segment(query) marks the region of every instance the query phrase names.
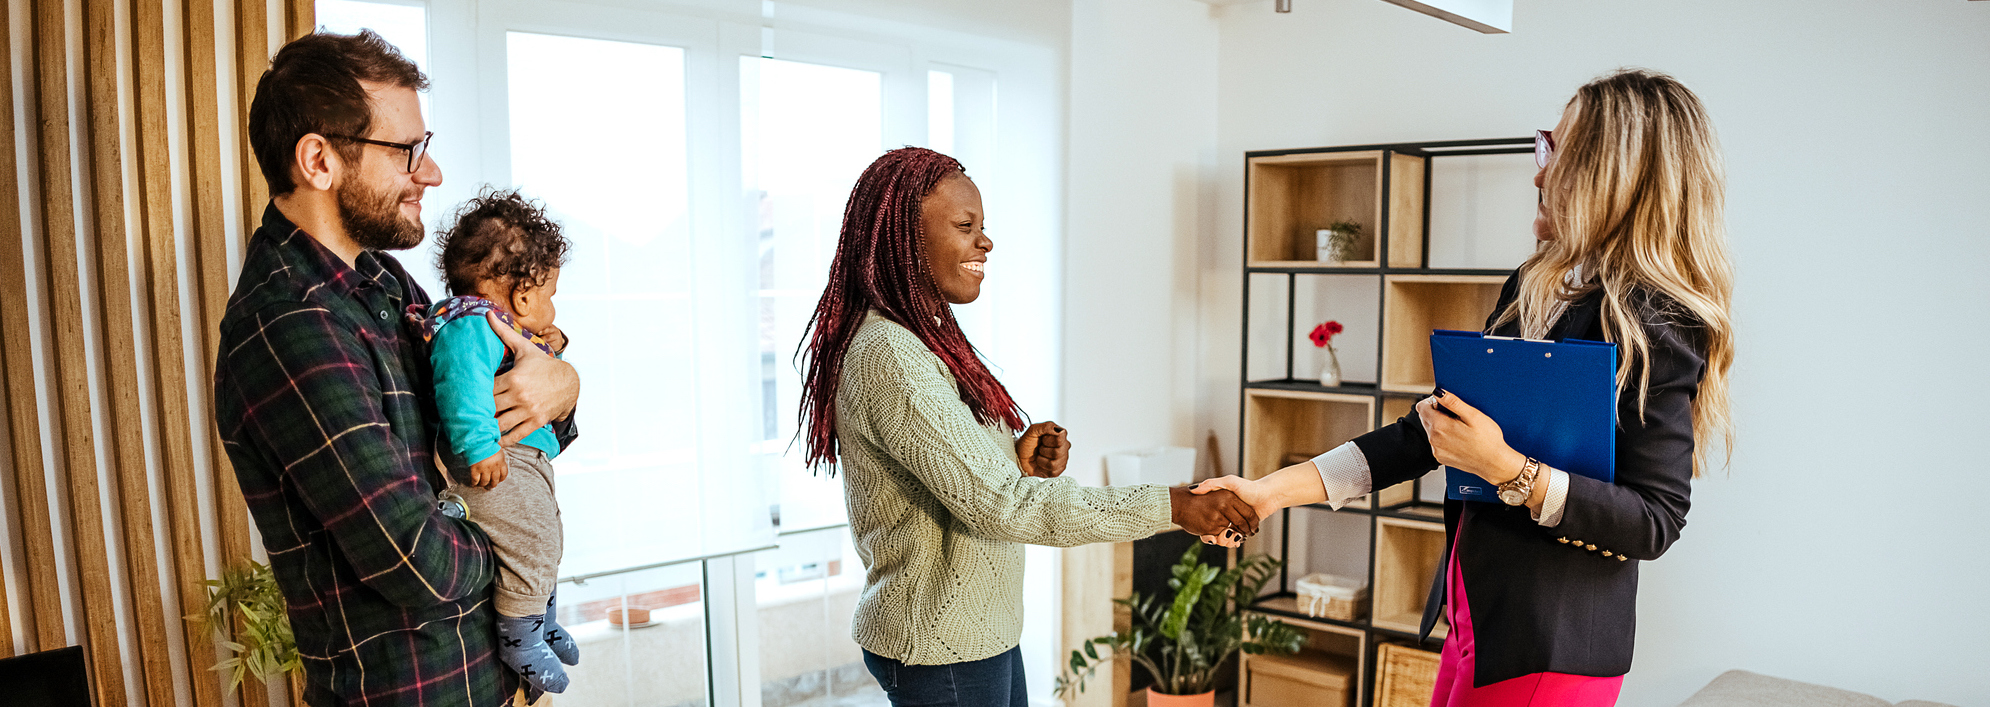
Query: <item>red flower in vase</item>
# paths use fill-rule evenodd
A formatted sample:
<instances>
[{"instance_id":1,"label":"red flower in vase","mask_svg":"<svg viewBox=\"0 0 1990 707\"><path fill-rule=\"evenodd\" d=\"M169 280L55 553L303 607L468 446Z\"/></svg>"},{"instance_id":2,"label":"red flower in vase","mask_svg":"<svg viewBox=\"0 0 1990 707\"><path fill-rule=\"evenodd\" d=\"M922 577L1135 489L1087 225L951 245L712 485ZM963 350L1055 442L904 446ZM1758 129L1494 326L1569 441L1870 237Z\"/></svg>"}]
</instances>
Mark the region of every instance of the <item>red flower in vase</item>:
<instances>
[{"instance_id":1,"label":"red flower in vase","mask_svg":"<svg viewBox=\"0 0 1990 707\"><path fill-rule=\"evenodd\" d=\"M1343 325L1336 321L1327 321L1316 326L1309 334L1309 338L1316 347L1330 347L1333 337L1345 331Z\"/></svg>"}]
</instances>

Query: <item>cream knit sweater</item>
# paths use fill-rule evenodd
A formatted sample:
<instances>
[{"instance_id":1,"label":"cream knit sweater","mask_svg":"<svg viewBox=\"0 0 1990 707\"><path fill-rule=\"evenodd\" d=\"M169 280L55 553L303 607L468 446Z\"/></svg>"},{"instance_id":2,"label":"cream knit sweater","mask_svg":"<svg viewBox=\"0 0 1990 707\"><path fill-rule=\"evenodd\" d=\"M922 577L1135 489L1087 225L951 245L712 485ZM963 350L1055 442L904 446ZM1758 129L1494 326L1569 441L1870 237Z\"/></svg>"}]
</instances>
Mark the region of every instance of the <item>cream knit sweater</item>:
<instances>
[{"instance_id":1,"label":"cream knit sweater","mask_svg":"<svg viewBox=\"0 0 1990 707\"><path fill-rule=\"evenodd\" d=\"M841 469L855 547L868 572L853 624L853 638L864 650L911 665L949 664L990 658L1018 645L1023 615L1023 544L1067 546L1142 538L1171 527L1169 491L1163 486L1083 487L1065 479L1023 477L1017 462L1013 433L1005 424L980 425L960 398L952 372L912 332L872 311L846 353L836 402Z\"/></svg>"}]
</instances>

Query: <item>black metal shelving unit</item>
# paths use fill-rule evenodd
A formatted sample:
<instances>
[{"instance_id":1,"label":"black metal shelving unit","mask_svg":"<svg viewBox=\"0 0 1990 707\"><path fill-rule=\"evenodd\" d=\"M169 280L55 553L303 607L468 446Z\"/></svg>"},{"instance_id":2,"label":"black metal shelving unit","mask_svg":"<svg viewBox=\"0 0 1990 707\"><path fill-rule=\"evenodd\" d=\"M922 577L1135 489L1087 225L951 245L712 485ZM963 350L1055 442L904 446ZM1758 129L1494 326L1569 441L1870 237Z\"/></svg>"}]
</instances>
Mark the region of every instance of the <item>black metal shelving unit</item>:
<instances>
[{"instance_id":1,"label":"black metal shelving unit","mask_svg":"<svg viewBox=\"0 0 1990 707\"><path fill-rule=\"evenodd\" d=\"M1388 275L1507 276L1509 270L1430 268L1431 160L1454 156L1532 153L1533 137L1358 145L1315 148L1252 151L1245 153L1243 320L1244 331L1240 364L1240 437L1238 467L1241 473L1250 473L1245 464L1250 449L1250 390L1334 394L1372 398L1371 430L1385 424L1385 401L1421 399L1422 394L1382 389L1388 301ZM1375 267L1314 266L1291 262L1253 265L1251 163L1259 158L1380 151L1378 190L1379 205L1374 240ZM1300 275L1369 276L1378 279L1377 312L1377 382L1327 386L1293 376L1297 283ZM1343 621L1311 616L1270 604L1295 596L1287 569L1281 569L1278 592L1261 598L1250 610L1262 614L1363 632L1358 707L1373 707L1380 666L1376 664L1378 640L1419 642L1416 632L1374 625L1377 545L1382 530L1380 519L1389 518L1442 523L1442 504L1422 501L1422 480L1415 480L1408 501L1385 506L1380 503L1380 488L1371 493L1369 507L1335 510L1323 503L1282 510L1278 555L1288 568L1292 514L1321 512L1365 515L1369 533L1365 570L1370 591L1369 611L1357 621ZM1264 274L1285 275L1285 378L1251 381L1251 276ZM1392 164L1399 154L1423 159L1420 257L1416 267L1390 267ZM1433 637L1424 646L1441 645L1442 639Z\"/></svg>"}]
</instances>

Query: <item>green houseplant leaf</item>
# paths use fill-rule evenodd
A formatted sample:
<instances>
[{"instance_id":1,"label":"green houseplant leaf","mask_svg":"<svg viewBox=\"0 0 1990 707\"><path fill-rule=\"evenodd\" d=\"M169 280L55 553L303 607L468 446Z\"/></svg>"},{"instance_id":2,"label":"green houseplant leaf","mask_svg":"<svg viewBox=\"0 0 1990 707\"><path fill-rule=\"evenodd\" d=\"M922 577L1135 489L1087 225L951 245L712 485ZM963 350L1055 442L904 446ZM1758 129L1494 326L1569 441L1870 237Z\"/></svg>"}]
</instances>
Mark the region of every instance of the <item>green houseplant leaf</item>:
<instances>
[{"instance_id":1,"label":"green houseplant leaf","mask_svg":"<svg viewBox=\"0 0 1990 707\"><path fill-rule=\"evenodd\" d=\"M250 675L262 683L301 670L302 666L282 595L270 566L250 560L245 564L224 569L221 579L207 580L208 600L206 611L186 618L196 624L199 633L213 636L229 655L215 664L212 670L228 674L228 691L232 692Z\"/></svg>"}]
</instances>

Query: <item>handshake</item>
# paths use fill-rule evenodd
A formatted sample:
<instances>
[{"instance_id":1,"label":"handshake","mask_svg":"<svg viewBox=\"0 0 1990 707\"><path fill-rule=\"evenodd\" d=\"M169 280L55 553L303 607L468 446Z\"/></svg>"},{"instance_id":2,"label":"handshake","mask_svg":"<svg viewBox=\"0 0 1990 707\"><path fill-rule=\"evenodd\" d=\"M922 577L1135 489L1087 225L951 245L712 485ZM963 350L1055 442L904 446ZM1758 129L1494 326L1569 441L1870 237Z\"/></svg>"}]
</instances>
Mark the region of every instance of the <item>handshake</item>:
<instances>
[{"instance_id":1,"label":"handshake","mask_svg":"<svg viewBox=\"0 0 1990 707\"><path fill-rule=\"evenodd\" d=\"M1258 531L1260 518L1256 509L1228 488L1198 489L1199 485L1170 487L1171 521L1186 531L1199 537L1206 543L1235 548Z\"/></svg>"}]
</instances>

